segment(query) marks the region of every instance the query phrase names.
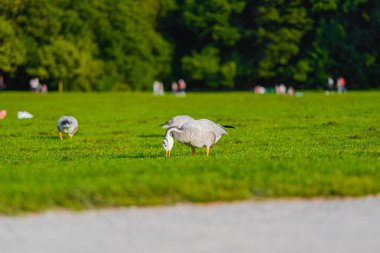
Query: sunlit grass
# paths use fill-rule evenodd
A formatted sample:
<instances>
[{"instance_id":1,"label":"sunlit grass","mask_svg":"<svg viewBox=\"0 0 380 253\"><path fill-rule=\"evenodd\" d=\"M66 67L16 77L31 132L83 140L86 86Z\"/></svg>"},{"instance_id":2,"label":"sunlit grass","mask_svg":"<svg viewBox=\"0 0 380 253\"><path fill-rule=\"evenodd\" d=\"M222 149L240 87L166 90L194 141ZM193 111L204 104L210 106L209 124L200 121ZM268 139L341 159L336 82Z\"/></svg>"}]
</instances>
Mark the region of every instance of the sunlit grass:
<instances>
[{"instance_id":1,"label":"sunlit grass","mask_svg":"<svg viewBox=\"0 0 380 253\"><path fill-rule=\"evenodd\" d=\"M380 193L380 149L379 92L352 92L339 96L326 96L321 93L305 93L304 98L273 95L257 95L246 92L230 93L190 93L184 98L170 96L156 97L149 93L80 93L60 94L0 93L0 109L8 109L8 117L0 122L0 213L11 214L27 211L38 211L50 208L62 208L78 209L117 206L173 204L179 202L195 202L224 201L273 197L356 196ZM198 155L192 158L190 148L175 142L171 158L166 158L161 145L165 130L158 126L177 114L189 114L196 118L207 118L222 124L236 126L211 149L210 157L205 157L205 150L198 150ZM56 122L61 115L73 115L79 120L79 130L72 139L59 140ZM34 119L17 120L17 111L23 110L33 113Z\"/></svg>"}]
</instances>

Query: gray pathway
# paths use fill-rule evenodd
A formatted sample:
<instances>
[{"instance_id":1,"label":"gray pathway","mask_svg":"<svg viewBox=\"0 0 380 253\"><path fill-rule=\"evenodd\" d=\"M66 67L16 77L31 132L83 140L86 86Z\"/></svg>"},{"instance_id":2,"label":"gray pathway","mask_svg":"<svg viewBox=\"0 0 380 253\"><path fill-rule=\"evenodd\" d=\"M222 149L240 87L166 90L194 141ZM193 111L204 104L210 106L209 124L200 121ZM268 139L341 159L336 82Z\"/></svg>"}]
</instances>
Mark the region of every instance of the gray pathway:
<instances>
[{"instance_id":1,"label":"gray pathway","mask_svg":"<svg viewBox=\"0 0 380 253\"><path fill-rule=\"evenodd\" d=\"M52 253L88 253L107 252L111 253L126 252L130 253L173 252L205 252L226 253L278 252L301 253L323 252L346 253L353 252L380 253L380 198L369 197L360 199L346 200L313 200L309 201L293 200L289 201L247 202L232 204L204 205L198 206L186 205L158 208L141 208L117 209L77 213L67 212L50 212L22 217L0 217L0 253L26 253L30 252L41 253L47 252Z\"/></svg>"}]
</instances>

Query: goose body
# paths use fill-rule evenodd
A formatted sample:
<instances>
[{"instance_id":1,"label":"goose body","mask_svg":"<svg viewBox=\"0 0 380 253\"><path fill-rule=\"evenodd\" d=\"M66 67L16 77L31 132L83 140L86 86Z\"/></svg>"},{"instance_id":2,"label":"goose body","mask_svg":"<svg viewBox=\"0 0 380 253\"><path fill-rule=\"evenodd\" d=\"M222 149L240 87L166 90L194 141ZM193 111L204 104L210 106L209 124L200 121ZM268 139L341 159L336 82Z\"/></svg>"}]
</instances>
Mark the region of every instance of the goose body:
<instances>
[{"instance_id":1,"label":"goose body","mask_svg":"<svg viewBox=\"0 0 380 253\"><path fill-rule=\"evenodd\" d=\"M227 133L224 127L210 120L206 119L198 119L200 120L187 121L189 122L185 123L185 128L195 128L200 129L203 131L208 131L212 132L215 136L215 143L220 139L222 135L226 135Z\"/></svg>"},{"instance_id":2,"label":"goose body","mask_svg":"<svg viewBox=\"0 0 380 253\"><path fill-rule=\"evenodd\" d=\"M209 149L220 139L222 135L227 134L224 128L220 125L215 123L210 120L204 119L198 120L191 120L186 123L181 127L176 127L174 126L167 129L163 143L163 146L166 151L166 156L170 158L170 153L172 148L174 144L174 139L191 147L192 149L192 154L195 155L195 148L199 148L206 147L206 151L207 157L209 154Z\"/></svg>"},{"instance_id":3,"label":"goose body","mask_svg":"<svg viewBox=\"0 0 380 253\"><path fill-rule=\"evenodd\" d=\"M164 124L162 127L167 129L167 128L175 126L176 127L181 127L187 122L195 119L190 116L186 115L179 115L174 117Z\"/></svg>"},{"instance_id":4,"label":"goose body","mask_svg":"<svg viewBox=\"0 0 380 253\"><path fill-rule=\"evenodd\" d=\"M57 125L59 132L60 138L62 141L63 137L63 133L67 133L70 138L75 134L78 128L78 122L75 117L69 116L63 116L59 118Z\"/></svg>"}]
</instances>

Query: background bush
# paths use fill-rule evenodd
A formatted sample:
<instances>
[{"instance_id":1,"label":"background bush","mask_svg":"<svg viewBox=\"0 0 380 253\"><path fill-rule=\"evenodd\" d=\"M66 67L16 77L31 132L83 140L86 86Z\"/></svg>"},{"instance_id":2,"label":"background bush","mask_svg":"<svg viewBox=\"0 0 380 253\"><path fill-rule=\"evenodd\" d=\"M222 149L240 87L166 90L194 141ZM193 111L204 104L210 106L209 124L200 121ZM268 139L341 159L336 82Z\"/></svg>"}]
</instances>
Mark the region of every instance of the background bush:
<instances>
[{"instance_id":1,"label":"background bush","mask_svg":"<svg viewBox=\"0 0 380 253\"><path fill-rule=\"evenodd\" d=\"M380 77L379 48L380 2L373 0L333 0L327 1L305 0L284 1L258 0L148 0L144 1L128 0L117 1L113 0L0 0L0 75L4 76L9 89L27 89L29 80L36 76L55 90L61 80L66 90L147 90L156 79L168 85L174 80L185 78L192 88L251 88L255 84L270 86L282 82L298 88L321 88L325 86L327 77L345 76L350 88L365 88L377 87Z\"/></svg>"}]
</instances>

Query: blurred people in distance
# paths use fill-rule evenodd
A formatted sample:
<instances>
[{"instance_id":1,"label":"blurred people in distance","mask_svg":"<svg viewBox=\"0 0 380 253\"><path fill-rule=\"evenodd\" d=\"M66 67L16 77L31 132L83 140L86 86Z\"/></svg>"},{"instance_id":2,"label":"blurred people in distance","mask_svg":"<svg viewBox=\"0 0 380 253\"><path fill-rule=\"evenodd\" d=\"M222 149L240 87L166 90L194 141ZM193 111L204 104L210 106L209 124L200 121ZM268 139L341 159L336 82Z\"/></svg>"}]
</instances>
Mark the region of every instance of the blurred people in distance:
<instances>
[{"instance_id":1,"label":"blurred people in distance","mask_svg":"<svg viewBox=\"0 0 380 253\"><path fill-rule=\"evenodd\" d=\"M164 95L164 86L162 82L156 81L153 84L153 91L154 95Z\"/></svg>"},{"instance_id":2,"label":"blurred people in distance","mask_svg":"<svg viewBox=\"0 0 380 253\"><path fill-rule=\"evenodd\" d=\"M187 95L186 94L186 83L183 79L179 79L178 84L178 88L179 90L178 95L183 96Z\"/></svg>"},{"instance_id":3,"label":"blurred people in distance","mask_svg":"<svg viewBox=\"0 0 380 253\"><path fill-rule=\"evenodd\" d=\"M344 77L339 77L337 80L337 90L338 94L343 94L341 93L346 91L346 79L345 81Z\"/></svg>"},{"instance_id":4,"label":"blurred people in distance","mask_svg":"<svg viewBox=\"0 0 380 253\"><path fill-rule=\"evenodd\" d=\"M330 75L327 79L326 89L325 94L328 96L332 94L333 94L334 86L334 80Z\"/></svg>"},{"instance_id":5,"label":"blurred people in distance","mask_svg":"<svg viewBox=\"0 0 380 253\"><path fill-rule=\"evenodd\" d=\"M177 94L178 90L178 85L176 81L173 81L171 85L172 94L175 94L173 95Z\"/></svg>"},{"instance_id":6,"label":"blurred people in distance","mask_svg":"<svg viewBox=\"0 0 380 253\"><path fill-rule=\"evenodd\" d=\"M0 76L0 91L7 89L6 88L6 84L4 80L4 78L1 74Z\"/></svg>"},{"instance_id":7,"label":"blurred people in distance","mask_svg":"<svg viewBox=\"0 0 380 253\"><path fill-rule=\"evenodd\" d=\"M290 95L295 95L295 89L291 86L290 86L287 91L287 94Z\"/></svg>"},{"instance_id":8,"label":"blurred people in distance","mask_svg":"<svg viewBox=\"0 0 380 253\"><path fill-rule=\"evenodd\" d=\"M40 82L38 78L34 78L30 80L30 83L29 81L31 91L35 93L39 93L41 88L41 86Z\"/></svg>"},{"instance_id":9,"label":"blurred people in distance","mask_svg":"<svg viewBox=\"0 0 380 253\"><path fill-rule=\"evenodd\" d=\"M286 94L287 88L286 90L286 86L282 83L279 85L276 84L275 87L276 94Z\"/></svg>"},{"instance_id":10,"label":"blurred people in distance","mask_svg":"<svg viewBox=\"0 0 380 253\"><path fill-rule=\"evenodd\" d=\"M254 88L254 92L257 94L265 94L266 91L264 87L259 85L256 85Z\"/></svg>"},{"instance_id":11,"label":"blurred people in distance","mask_svg":"<svg viewBox=\"0 0 380 253\"><path fill-rule=\"evenodd\" d=\"M7 115L7 111L5 110L1 110L0 113L0 120L4 119Z\"/></svg>"},{"instance_id":12,"label":"blurred people in distance","mask_svg":"<svg viewBox=\"0 0 380 253\"><path fill-rule=\"evenodd\" d=\"M327 88L326 95L331 95L329 94L333 93L334 87L334 79L332 77L328 77L327 84Z\"/></svg>"},{"instance_id":13,"label":"blurred people in distance","mask_svg":"<svg viewBox=\"0 0 380 253\"><path fill-rule=\"evenodd\" d=\"M48 88L46 83L45 83L41 85L41 93L47 93L48 92Z\"/></svg>"},{"instance_id":14,"label":"blurred people in distance","mask_svg":"<svg viewBox=\"0 0 380 253\"><path fill-rule=\"evenodd\" d=\"M273 93L273 92L277 94L293 96L293 95L298 96L303 96L303 94L299 92L296 92L295 88L293 86L289 86L288 89L284 83L279 84L281 85L275 85L274 89L272 88L266 88L260 85L255 85L253 89L256 95L257 94Z\"/></svg>"}]
</instances>

